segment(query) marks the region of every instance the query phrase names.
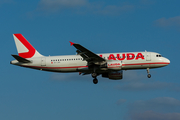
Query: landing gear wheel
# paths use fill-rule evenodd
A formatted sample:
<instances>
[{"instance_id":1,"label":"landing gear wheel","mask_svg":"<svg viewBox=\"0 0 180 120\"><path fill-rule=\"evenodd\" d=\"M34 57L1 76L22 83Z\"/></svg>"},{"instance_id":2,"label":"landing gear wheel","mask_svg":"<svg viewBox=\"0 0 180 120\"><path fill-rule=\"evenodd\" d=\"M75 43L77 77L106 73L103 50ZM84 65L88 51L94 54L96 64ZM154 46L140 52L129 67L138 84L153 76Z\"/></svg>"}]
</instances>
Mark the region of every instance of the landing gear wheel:
<instances>
[{"instance_id":1,"label":"landing gear wheel","mask_svg":"<svg viewBox=\"0 0 180 120\"><path fill-rule=\"evenodd\" d=\"M151 74L148 74L147 77L150 78L151 78Z\"/></svg>"},{"instance_id":2,"label":"landing gear wheel","mask_svg":"<svg viewBox=\"0 0 180 120\"><path fill-rule=\"evenodd\" d=\"M150 78L151 78L151 74L149 74L150 70L149 72L149 68L147 68L147 73L148 73L147 77Z\"/></svg>"},{"instance_id":3,"label":"landing gear wheel","mask_svg":"<svg viewBox=\"0 0 180 120\"><path fill-rule=\"evenodd\" d=\"M99 81L95 78L93 81L94 84L97 84L98 82Z\"/></svg>"},{"instance_id":4,"label":"landing gear wheel","mask_svg":"<svg viewBox=\"0 0 180 120\"><path fill-rule=\"evenodd\" d=\"M92 77L95 78L97 77L97 73L92 73Z\"/></svg>"}]
</instances>

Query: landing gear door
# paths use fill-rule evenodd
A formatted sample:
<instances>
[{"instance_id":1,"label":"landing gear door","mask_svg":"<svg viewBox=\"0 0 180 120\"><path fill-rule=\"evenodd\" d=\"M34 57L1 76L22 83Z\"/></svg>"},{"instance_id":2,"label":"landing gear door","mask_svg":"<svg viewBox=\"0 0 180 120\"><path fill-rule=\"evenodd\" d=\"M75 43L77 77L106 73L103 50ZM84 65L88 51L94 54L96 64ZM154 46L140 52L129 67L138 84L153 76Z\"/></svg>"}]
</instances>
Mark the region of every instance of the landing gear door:
<instances>
[{"instance_id":1,"label":"landing gear door","mask_svg":"<svg viewBox=\"0 0 180 120\"><path fill-rule=\"evenodd\" d=\"M146 61L151 61L151 53L150 52L146 52Z\"/></svg>"},{"instance_id":2,"label":"landing gear door","mask_svg":"<svg viewBox=\"0 0 180 120\"><path fill-rule=\"evenodd\" d=\"M41 59L41 66L46 66L46 58L44 57L42 58Z\"/></svg>"}]
</instances>

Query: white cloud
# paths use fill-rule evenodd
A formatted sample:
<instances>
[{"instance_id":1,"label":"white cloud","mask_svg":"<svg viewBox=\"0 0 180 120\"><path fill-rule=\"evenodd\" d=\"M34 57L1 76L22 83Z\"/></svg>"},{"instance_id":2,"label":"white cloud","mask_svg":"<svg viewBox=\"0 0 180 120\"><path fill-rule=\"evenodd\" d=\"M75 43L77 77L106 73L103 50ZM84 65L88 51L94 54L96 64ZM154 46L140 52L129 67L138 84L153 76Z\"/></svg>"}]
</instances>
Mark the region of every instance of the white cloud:
<instances>
[{"instance_id":1,"label":"white cloud","mask_svg":"<svg viewBox=\"0 0 180 120\"><path fill-rule=\"evenodd\" d=\"M136 101L128 105L129 113L129 118L132 120L146 119L147 120L168 120L172 119L175 120L179 120L180 118L180 100L170 97L160 97L149 100L142 100Z\"/></svg>"},{"instance_id":2,"label":"white cloud","mask_svg":"<svg viewBox=\"0 0 180 120\"><path fill-rule=\"evenodd\" d=\"M152 111L144 111L146 112L139 113L135 113L131 116L131 120L179 120L180 118L180 113L160 113Z\"/></svg>"},{"instance_id":3,"label":"white cloud","mask_svg":"<svg viewBox=\"0 0 180 120\"><path fill-rule=\"evenodd\" d=\"M165 18L161 18L155 21L155 25L161 27L180 27L180 16L175 16L177 17L167 18L169 19Z\"/></svg>"},{"instance_id":4,"label":"white cloud","mask_svg":"<svg viewBox=\"0 0 180 120\"><path fill-rule=\"evenodd\" d=\"M90 2L87 0L41 0L39 3L38 10L40 10L46 12L60 12L65 11L65 12L69 11L73 13L85 14L88 13L93 14L110 15L118 15L128 11L130 11L135 7L132 5L122 3L118 5L105 5L104 3L94 2Z\"/></svg>"},{"instance_id":5,"label":"white cloud","mask_svg":"<svg viewBox=\"0 0 180 120\"><path fill-rule=\"evenodd\" d=\"M123 71L123 78L120 84L117 85L113 88L123 91L147 91L152 90L150 91L157 90L167 90L175 92L179 92L180 90L180 84L176 83L167 82L155 81L152 79L154 78L148 79L146 75L147 73L144 71Z\"/></svg>"},{"instance_id":6,"label":"white cloud","mask_svg":"<svg viewBox=\"0 0 180 120\"><path fill-rule=\"evenodd\" d=\"M85 76L79 75L77 74L79 73L54 73L50 76L50 80L59 81L72 81L77 80L75 81L79 80L83 81L87 80L91 80L92 82L92 77L88 75L83 75Z\"/></svg>"},{"instance_id":7,"label":"white cloud","mask_svg":"<svg viewBox=\"0 0 180 120\"><path fill-rule=\"evenodd\" d=\"M126 99L120 99L115 103L118 105L120 105L126 102Z\"/></svg>"},{"instance_id":8,"label":"white cloud","mask_svg":"<svg viewBox=\"0 0 180 120\"><path fill-rule=\"evenodd\" d=\"M157 90L166 89L170 89L175 85L171 83L161 82L156 81L158 82L147 82L137 81L133 81L135 82L130 82L123 84L119 84L118 86L114 87L119 90L132 91L138 91L153 90Z\"/></svg>"},{"instance_id":9,"label":"white cloud","mask_svg":"<svg viewBox=\"0 0 180 120\"><path fill-rule=\"evenodd\" d=\"M64 9L77 8L85 5L89 2L86 0L41 0L39 4L41 9L43 10L52 11L56 11Z\"/></svg>"},{"instance_id":10,"label":"white cloud","mask_svg":"<svg viewBox=\"0 0 180 120\"><path fill-rule=\"evenodd\" d=\"M160 111L167 111L172 108L172 109L175 108L179 108L180 106L180 100L174 99L176 98L168 97L157 97L159 98L155 98L150 100L145 101L141 100L135 102L131 104L130 103L130 107L132 110L139 111L145 111L149 110Z\"/></svg>"},{"instance_id":11,"label":"white cloud","mask_svg":"<svg viewBox=\"0 0 180 120\"><path fill-rule=\"evenodd\" d=\"M109 6L102 7L98 9L95 11L97 14L108 15L118 15L125 12L132 10L134 7L133 5L107 5Z\"/></svg>"}]
</instances>

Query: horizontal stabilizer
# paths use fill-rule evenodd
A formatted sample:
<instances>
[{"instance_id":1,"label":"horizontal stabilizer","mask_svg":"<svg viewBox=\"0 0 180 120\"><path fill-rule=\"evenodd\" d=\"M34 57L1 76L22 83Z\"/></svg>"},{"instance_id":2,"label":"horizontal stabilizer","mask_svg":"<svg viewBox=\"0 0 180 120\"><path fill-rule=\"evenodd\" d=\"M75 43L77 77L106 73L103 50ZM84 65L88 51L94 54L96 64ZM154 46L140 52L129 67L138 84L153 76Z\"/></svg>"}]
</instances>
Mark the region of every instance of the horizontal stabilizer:
<instances>
[{"instance_id":1,"label":"horizontal stabilizer","mask_svg":"<svg viewBox=\"0 0 180 120\"><path fill-rule=\"evenodd\" d=\"M17 55L12 55L18 62L25 63L29 63L32 62L28 60Z\"/></svg>"}]
</instances>

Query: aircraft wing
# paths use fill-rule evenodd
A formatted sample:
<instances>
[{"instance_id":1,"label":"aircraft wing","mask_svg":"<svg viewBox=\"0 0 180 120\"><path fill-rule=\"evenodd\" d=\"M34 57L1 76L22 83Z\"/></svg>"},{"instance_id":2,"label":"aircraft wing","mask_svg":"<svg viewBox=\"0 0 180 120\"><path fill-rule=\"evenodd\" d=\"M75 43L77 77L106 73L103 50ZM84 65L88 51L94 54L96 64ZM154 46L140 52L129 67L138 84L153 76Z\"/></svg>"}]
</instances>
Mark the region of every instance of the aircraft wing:
<instances>
[{"instance_id":1,"label":"aircraft wing","mask_svg":"<svg viewBox=\"0 0 180 120\"><path fill-rule=\"evenodd\" d=\"M78 50L76 51L82 58L83 56L83 59L89 62L100 62L107 61L105 59L92 52L79 44L74 43L70 42L72 47L72 45Z\"/></svg>"}]
</instances>

